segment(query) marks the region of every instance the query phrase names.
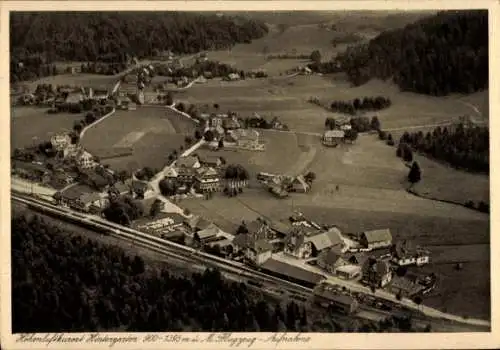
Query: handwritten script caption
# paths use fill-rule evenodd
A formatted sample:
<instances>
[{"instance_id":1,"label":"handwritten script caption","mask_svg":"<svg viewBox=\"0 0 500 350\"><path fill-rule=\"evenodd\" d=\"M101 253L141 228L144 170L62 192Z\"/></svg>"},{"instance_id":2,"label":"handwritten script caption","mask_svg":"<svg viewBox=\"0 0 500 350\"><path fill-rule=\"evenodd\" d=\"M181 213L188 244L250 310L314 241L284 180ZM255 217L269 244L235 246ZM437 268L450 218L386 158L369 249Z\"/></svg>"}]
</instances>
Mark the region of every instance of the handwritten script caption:
<instances>
[{"instance_id":1,"label":"handwritten script caption","mask_svg":"<svg viewBox=\"0 0 500 350\"><path fill-rule=\"evenodd\" d=\"M277 333L270 335L256 333L255 335L243 335L232 333L212 333L208 334L202 333L199 334L195 333L170 333L166 334L156 333L109 335L100 333L78 334L53 333L41 334L30 333L32 334L22 334L16 335L16 343L30 343L36 346L39 344L47 347L58 344L73 345L81 344L106 345L111 348L117 345L134 344L138 345L145 344L180 344L178 345L186 344L190 345L201 344L212 344L216 348L222 347L241 348L251 348L257 346L276 347L291 343L306 344L311 341L311 337L307 335L299 333Z\"/></svg>"}]
</instances>

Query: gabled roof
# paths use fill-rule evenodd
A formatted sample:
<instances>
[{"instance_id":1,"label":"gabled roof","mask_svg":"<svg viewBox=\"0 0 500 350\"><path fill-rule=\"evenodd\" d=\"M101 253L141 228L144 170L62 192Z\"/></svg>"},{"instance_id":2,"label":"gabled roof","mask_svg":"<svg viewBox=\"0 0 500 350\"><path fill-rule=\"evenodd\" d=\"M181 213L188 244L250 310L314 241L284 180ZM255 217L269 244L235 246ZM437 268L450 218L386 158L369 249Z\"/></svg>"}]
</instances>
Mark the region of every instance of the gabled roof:
<instances>
[{"instance_id":1,"label":"gabled roof","mask_svg":"<svg viewBox=\"0 0 500 350\"><path fill-rule=\"evenodd\" d=\"M337 263L341 263L345 261L342 256L341 250L336 248L332 248L322 252L318 257L318 260L323 261L325 264L330 265L336 265Z\"/></svg>"},{"instance_id":2,"label":"gabled roof","mask_svg":"<svg viewBox=\"0 0 500 350\"><path fill-rule=\"evenodd\" d=\"M255 130L249 129L238 129L230 131L230 134L234 139L239 140L246 140L257 141L259 137L259 133Z\"/></svg>"},{"instance_id":3,"label":"gabled roof","mask_svg":"<svg viewBox=\"0 0 500 350\"><path fill-rule=\"evenodd\" d=\"M193 168L181 167L182 168L178 168L176 171L179 177L180 176L191 176L195 175L195 172Z\"/></svg>"},{"instance_id":4,"label":"gabled roof","mask_svg":"<svg viewBox=\"0 0 500 350\"><path fill-rule=\"evenodd\" d=\"M130 187L124 183L120 181L118 181L112 186L120 193L128 192L130 189Z\"/></svg>"},{"instance_id":5,"label":"gabled roof","mask_svg":"<svg viewBox=\"0 0 500 350\"><path fill-rule=\"evenodd\" d=\"M380 277L390 272L390 267L389 262L383 260L371 258L368 258L363 265L363 273L374 272L379 277Z\"/></svg>"},{"instance_id":6,"label":"gabled roof","mask_svg":"<svg viewBox=\"0 0 500 350\"><path fill-rule=\"evenodd\" d=\"M219 229L215 224L211 224L207 227L197 232L198 236L200 239L204 239L215 236L219 233L220 230Z\"/></svg>"},{"instance_id":7,"label":"gabled roof","mask_svg":"<svg viewBox=\"0 0 500 350\"><path fill-rule=\"evenodd\" d=\"M243 248L244 248L248 247L252 240L251 235L252 234L238 234L233 238L232 243L236 246Z\"/></svg>"},{"instance_id":8,"label":"gabled roof","mask_svg":"<svg viewBox=\"0 0 500 350\"><path fill-rule=\"evenodd\" d=\"M192 229L196 229L203 230L210 226L211 224L212 223L203 218L199 216L193 215L193 216L184 220L184 223Z\"/></svg>"},{"instance_id":9,"label":"gabled roof","mask_svg":"<svg viewBox=\"0 0 500 350\"><path fill-rule=\"evenodd\" d=\"M340 232L337 228L333 227L328 230L328 231L307 237L306 236L306 240L310 241L315 247L317 250L321 250L337 245L343 245L343 242L340 236Z\"/></svg>"},{"instance_id":10,"label":"gabled roof","mask_svg":"<svg viewBox=\"0 0 500 350\"><path fill-rule=\"evenodd\" d=\"M218 174L218 172L214 169L210 167L206 167L208 168L199 168L197 172L199 176L217 176Z\"/></svg>"},{"instance_id":11,"label":"gabled roof","mask_svg":"<svg viewBox=\"0 0 500 350\"><path fill-rule=\"evenodd\" d=\"M183 167L190 168L194 167L197 162L198 162L198 158L194 156L182 156L178 158L176 162L176 166L179 168Z\"/></svg>"},{"instance_id":12,"label":"gabled roof","mask_svg":"<svg viewBox=\"0 0 500 350\"><path fill-rule=\"evenodd\" d=\"M246 226L250 234L251 233L256 233L262 228L263 224L263 223L258 220L254 220L250 222L246 225Z\"/></svg>"},{"instance_id":13,"label":"gabled roof","mask_svg":"<svg viewBox=\"0 0 500 350\"><path fill-rule=\"evenodd\" d=\"M220 156L206 155L205 156L199 157L199 159L200 163L205 164L215 164L221 161L221 160Z\"/></svg>"},{"instance_id":14,"label":"gabled roof","mask_svg":"<svg viewBox=\"0 0 500 350\"><path fill-rule=\"evenodd\" d=\"M382 242L385 241L392 241L392 235L389 229L378 229L380 230L376 230L366 231L361 234L365 236L368 243Z\"/></svg>"}]
</instances>

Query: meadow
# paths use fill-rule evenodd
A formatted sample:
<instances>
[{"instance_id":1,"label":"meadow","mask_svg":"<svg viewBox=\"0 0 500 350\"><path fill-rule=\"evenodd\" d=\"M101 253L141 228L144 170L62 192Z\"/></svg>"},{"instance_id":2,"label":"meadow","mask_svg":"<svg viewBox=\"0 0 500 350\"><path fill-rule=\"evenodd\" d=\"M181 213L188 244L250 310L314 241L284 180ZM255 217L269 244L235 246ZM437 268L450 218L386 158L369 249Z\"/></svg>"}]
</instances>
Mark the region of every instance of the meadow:
<instances>
[{"instance_id":1,"label":"meadow","mask_svg":"<svg viewBox=\"0 0 500 350\"><path fill-rule=\"evenodd\" d=\"M56 114L47 114L48 108L28 107L22 107L11 107L10 129L11 143L11 150L16 148L29 147L44 141L49 141L52 136L60 132L68 132L72 130L75 121L81 120L82 116L81 114L60 113Z\"/></svg>"},{"instance_id":2,"label":"meadow","mask_svg":"<svg viewBox=\"0 0 500 350\"><path fill-rule=\"evenodd\" d=\"M173 150L177 150L184 145L185 136L194 136L194 123L186 118L168 109L155 107L142 107L135 111L118 111L112 116L88 130L81 142L90 152L98 156L100 151L112 148L132 147L134 155L104 160L103 164L108 164L114 169L119 170L123 169L134 170L146 166L159 169L164 167L168 162L168 157Z\"/></svg>"}]
</instances>

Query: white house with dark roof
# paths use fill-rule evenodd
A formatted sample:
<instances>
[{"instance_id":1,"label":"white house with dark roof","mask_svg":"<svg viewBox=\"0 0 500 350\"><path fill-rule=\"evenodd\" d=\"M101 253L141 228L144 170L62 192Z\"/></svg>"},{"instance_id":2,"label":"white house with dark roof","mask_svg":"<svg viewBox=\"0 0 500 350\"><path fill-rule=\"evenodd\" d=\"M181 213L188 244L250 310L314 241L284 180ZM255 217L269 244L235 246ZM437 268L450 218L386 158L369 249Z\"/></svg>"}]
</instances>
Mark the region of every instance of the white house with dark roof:
<instances>
[{"instance_id":1,"label":"white house with dark roof","mask_svg":"<svg viewBox=\"0 0 500 350\"><path fill-rule=\"evenodd\" d=\"M307 259L317 255L322 251L335 246L340 246L344 251L344 243L341 237L340 231L336 227L331 228L327 231L318 230L314 228L309 228L302 226L294 226L285 239L284 243L284 253L300 259Z\"/></svg>"}]
</instances>

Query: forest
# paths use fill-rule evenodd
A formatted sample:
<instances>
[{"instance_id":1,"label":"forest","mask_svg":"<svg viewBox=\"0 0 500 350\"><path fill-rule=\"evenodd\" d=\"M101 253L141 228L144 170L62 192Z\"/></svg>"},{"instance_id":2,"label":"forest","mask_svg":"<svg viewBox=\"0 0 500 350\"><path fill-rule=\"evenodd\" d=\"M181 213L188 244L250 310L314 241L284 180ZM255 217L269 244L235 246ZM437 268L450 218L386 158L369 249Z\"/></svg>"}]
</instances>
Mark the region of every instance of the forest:
<instances>
[{"instance_id":1,"label":"forest","mask_svg":"<svg viewBox=\"0 0 500 350\"><path fill-rule=\"evenodd\" d=\"M151 57L168 50L178 54L188 54L206 50L230 48L237 43L248 43L265 35L269 30L263 22L241 17L218 16L214 13L207 14L184 12L79 12L17 12L10 15L11 74L12 81L24 80L50 74L53 70L52 63L59 61L100 62L113 63L126 62L129 57Z\"/></svg>"},{"instance_id":2,"label":"forest","mask_svg":"<svg viewBox=\"0 0 500 350\"><path fill-rule=\"evenodd\" d=\"M437 127L432 132L428 132L424 135L422 131L411 133L405 132L400 139L400 143L410 145L413 149L426 154L438 160L444 161L457 168L475 172L489 173L489 131L487 127L467 127L460 123L453 127Z\"/></svg>"},{"instance_id":3,"label":"forest","mask_svg":"<svg viewBox=\"0 0 500 350\"><path fill-rule=\"evenodd\" d=\"M142 257L129 255L120 248L103 244L79 234L71 233L65 228L51 223L43 216L19 214L13 216L11 223L12 231L11 251L12 267L12 333L46 332L131 331L265 331L269 332L284 331L360 331L364 332L385 331L412 331L411 321L394 318L378 323L354 320L349 324L338 322L333 314L322 309L308 307L304 304L292 301L278 303L244 283L225 281L218 270L207 269L202 273L187 275L176 274L168 269L150 266Z\"/></svg>"},{"instance_id":4,"label":"forest","mask_svg":"<svg viewBox=\"0 0 500 350\"><path fill-rule=\"evenodd\" d=\"M447 95L451 93L469 93L488 88L488 10L468 10L466 11L443 11L433 16L422 19L403 28L383 32L367 44L353 45L334 59L335 64L329 64L331 68L341 67L347 74L350 81L355 85L361 85L373 78L385 80L392 79L402 90L438 96Z\"/></svg>"}]
</instances>

